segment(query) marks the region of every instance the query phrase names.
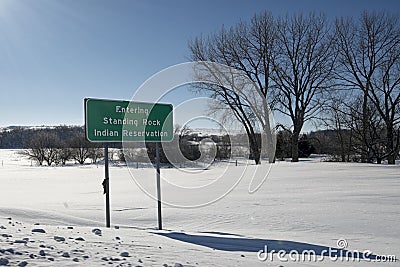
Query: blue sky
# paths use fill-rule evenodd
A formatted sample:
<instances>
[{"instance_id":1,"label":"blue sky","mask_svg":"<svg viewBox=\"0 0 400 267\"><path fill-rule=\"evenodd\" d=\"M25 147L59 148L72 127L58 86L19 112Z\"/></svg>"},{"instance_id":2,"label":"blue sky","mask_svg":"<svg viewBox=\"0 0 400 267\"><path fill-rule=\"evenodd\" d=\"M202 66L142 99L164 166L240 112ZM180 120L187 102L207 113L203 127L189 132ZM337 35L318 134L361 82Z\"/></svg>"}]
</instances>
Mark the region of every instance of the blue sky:
<instances>
[{"instance_id":1,"label":"blue sky","mask_svg":"<svg viewBox=\"0 0 400 267\"><path fill-rule=\"evenodd\" d=\"M275 16L310 11L323 12L330 17L341 16L358 16L362 10L381 10L396 11L400 10L400 1L392 0L369 1L285 0L274 1L248 0L239 1L203 0L170 0L166 1L136 0L0 0L0 126L19 125L83 125L83 98L90 97L116 99L131 99L134 92L147 78L166 67L188 61L189 53L187 44L190 39L200 35L206 35L218 31L222 25L231 26L241 20L248 20L255 14L265 10L271 11Z\"/></svg>"}]
</instances>

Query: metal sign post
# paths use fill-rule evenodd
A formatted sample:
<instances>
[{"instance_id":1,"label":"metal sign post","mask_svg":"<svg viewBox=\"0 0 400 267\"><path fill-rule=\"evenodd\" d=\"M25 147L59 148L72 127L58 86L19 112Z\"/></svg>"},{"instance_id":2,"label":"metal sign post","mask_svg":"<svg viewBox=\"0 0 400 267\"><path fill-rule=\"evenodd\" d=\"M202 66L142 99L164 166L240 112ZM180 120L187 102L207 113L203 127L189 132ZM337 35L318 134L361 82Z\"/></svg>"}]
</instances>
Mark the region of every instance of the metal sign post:
<instances>
[{"instance_id":1,"label":"metal sign post","mask_svg":"<svg viewBox=\"0 0 400 267\"><path fill-rule=\"evenodd\" d=\"M158 211L158 226L159 230L162 230L162 218L161 207L162 203L161 202L161 190L160 171L160 159L159 146L159 142L156 142L156 175L157 189L157 193Z\"/></svg>"},{"instance_id":2,"label":"metal sign post","mask_svg":"<svg viewBox=\"0 0 400 267\"><path fill-rule=\"evenodd\" d=\"M104 190L104 191L106 195L106 227L110 228L110 195L109 176L109 166L108 149L108 145L105 145L104 151L105 165L105 178L103 182Z\"/></svg>"}]
</instances>

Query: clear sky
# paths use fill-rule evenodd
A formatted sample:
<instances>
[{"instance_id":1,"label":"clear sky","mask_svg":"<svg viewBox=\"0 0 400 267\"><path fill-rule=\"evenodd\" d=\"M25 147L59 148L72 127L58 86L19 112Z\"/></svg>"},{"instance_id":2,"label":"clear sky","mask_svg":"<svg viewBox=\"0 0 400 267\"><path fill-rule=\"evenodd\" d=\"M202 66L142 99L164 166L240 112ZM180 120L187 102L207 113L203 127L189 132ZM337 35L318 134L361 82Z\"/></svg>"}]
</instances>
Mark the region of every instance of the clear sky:
<instances>
[{"instance_id":1,"label":"clear sky","mask_svg":"<svg viewBox=\"0 0 400 267\"><path fill-rule=\"evenodd\" d=\"M83 125L83 98L90 97L116 99L131 99L134 92L147 78L166 67L189 60L188 41L196 36L209 34L218 31L222 25L231 26L241 20L248 20L255 14L265 10L271 11L275 16L310 11L323 12L329 17L342 16L358 16L362 10L385 10L393 12L400 12L400 0L361 0L357 1L347 0L292 0L269 1L265 0L185 0L57 0L0 0L0 127L14 125Z\"/></svg>"}]
</instances>

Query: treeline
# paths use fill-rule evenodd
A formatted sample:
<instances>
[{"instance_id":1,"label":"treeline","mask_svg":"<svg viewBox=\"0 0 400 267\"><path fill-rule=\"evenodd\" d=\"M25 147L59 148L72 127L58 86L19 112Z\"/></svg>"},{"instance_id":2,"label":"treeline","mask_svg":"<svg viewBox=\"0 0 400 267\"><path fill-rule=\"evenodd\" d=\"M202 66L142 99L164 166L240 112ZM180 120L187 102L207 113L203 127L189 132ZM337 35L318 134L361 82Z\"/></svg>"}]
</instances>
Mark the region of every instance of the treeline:
<instances>
[{"instance_id":1,"label":"treeline","mask_svg":"<svg viewBox=\"0 0 400 267\"><path fill-rule=\"evenodd\" d=\"M21 153L36 161L40 165L63 165L70 161L83 164L89 161L95 163L104 157L103 148L105 144L99 143L91 143L86 140L84 133L84 127L78 126L58 126L56 127L28 128L24 127L16 127L0 132L0 148L7 149L21 149ZM202 135L186 128L182 133L176 133L173 141L165 143L160 147L160 162L170 164L189 164L197 161L204 162L211 162L215 160L222 160L240 157L254 159L255 156L249 148L247 134L223 135ZM313 154L325 154L328 161L361 162L360 148L363 144L357 137L357 132L350 129L331 129L329 130L322 130L300 135L298 142L299 158L306 158ZM106 143L109 147L117 149L116 155L119 161L144 162L155 162L155 143L150 142L145 144L131 143L131 149L122 150L122 143ZM276 147L275 158L279 160L291 159L292 145L292 132L286 129L278 131L276 137ZM371 149L368 155L369 162L381 163L385 156L384 144L385 140L381 138L382 146L379 150L379 142L376 143L376 149Z\"/></svg>"},{"instance_id":2,"label":"treeline","mask_svg":"<svg viewBox=\"0 0 400 267\"><path fill-rule=\"evenodd\" d=\"M103 149L105 145L111 148L118 149L117 157L120 161L124 161L128 160L136 162L155 162L155 143L149 142L144 144L138 143L131 143L132 149L125 149L125 154L120 143L92 143L86 140L83 126L57 126L55 127L14 127L8 128L0 132L0 149L21 149L21 154L35 161L40 165L64 165L69 161L73 161L76 163L83 164L90 160L95 163L104 157L104 153ZM230 145L228 136L211 135L207 137L215 145L208 148L200 144L206 137L199 137L199 135L186 129L182 135L175 134L174 142L166 143L160 147L160 161L163 163L180 163L193 162L205 156L210 158L225 159L230 157ZM169 158L164 151L165 147L169 152Z\"/></svg>"},{"instance_id":3,"label":"treeline","mask_svg":"<svg viewBox=\"0 0 400 267\"><path fill-rule=\"evenodd\" d=\"M35 161L40 165L46 163L49 167L53 164L60 165L65 165L67 161L73 160L80 164L84 164L88 158L95 162L102 157L103 153L101 149L102 145L88 142L85 137L83 127L73 126L58 126L56 127L42 127L34 128L18 127L4 131L0 133L0 147L10 149L21 149L21 154L26 156Z\"/></svg>"},{"instance_id":4,"label":"treeline","mask_svg":"<svg viewBox=\"0 0 400 267\"><path fill-rule=\"evenodd\" d=\"M57 135L58 139L62 140L66 140L74 137L80 134L85 133L83 127L77 126L63 126L49 127L45 126L41 127L27 127L13 126L3 129L0 133L0 149L25 149L29 148L30 144L32 138L39 133L47 133Z\"/></svg>"},{"instance_id":5,"label":"treeline","mask_svg":"<svg viewBox=\"0 0 400 267\"><path fill-rule=\"evenodd\" d=\"M84 132L84 127L78 126L57 126L55 127L14 127L8 128L0 132L0 148L5 149L20 149L22 155L26 156L35 161L40 165L64 165L68 162L72 161L76 163L83 164L89 161L94 163L103 158L103 148L106 144L98 143L91 143L86 140ZM172 164L183 164L187 166L201 162L228 159L232 157L248 157L251 159L254 157L248 149L247 136L238 134L233 136L223 135L202 135L189 129L176 129L176 133L172 142L163 143L160 147L160 159L161 163ZM122 150L122 143L107 143L108 147L115 148L117 159L123 162L127 160L134 162L155 162L155 143L149 142L144 144L138 143L130 143L131 149ZM164 153L165 149L169 153Z\"/></svg>"}]
</instances>

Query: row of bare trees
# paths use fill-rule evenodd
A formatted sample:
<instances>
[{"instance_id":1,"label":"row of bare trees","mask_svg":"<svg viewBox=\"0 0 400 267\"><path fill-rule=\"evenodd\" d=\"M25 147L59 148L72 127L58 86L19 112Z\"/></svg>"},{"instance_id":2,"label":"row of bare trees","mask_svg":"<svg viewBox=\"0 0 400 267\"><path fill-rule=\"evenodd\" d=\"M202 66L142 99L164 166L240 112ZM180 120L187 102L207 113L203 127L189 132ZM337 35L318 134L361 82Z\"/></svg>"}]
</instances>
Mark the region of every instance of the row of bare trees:
<instances>
[{"instance_id":1,"label":"row of bare trees","mask_svg":"<svg viewBox=\"0 0 400 267\"><path fill-rule=\"evenodd\" d=\"M240 71L252 81L272 110L290 118L291 124L287 128L291 133L291 151L292 161L298 161L299 155L298 147L299 137L306 122L313 121L322 121L328 128L337 130L338 135L351 132L351 143L346 145L343 135L343 146L348 145L359 154L361 162L372 161L373 156L379 161L386 158L389 164L394 164L399 153L400 117L400 30L399 17L388 13L363 12L358 19L341 17L332 22L321 14L311 13L307 15L299 14L275 18L271 13L264 12L255 16L248 22L241 22L228 29L224 27L218 32L209 36L196 38L189 43L192 59L198 61L212 61L233 67ZM202 86L201 90L218 100L224 102L240 122L247 121L254 121L254 114L246 107L248 100L237 94L217 86Z\"/></svg>"},{"instance_id":2,"label":"row of bare trees","mask_svg":"<svg viewBox=\"0 0 400 267\"><path fill-rule=\"evenodd\" d=\"M88 158L97 163L97 160L103 156L103 150L98 146L92 143L88 142L83 134L77 135L68 139L62 140L55 132L43 131L38 131L33 135L28 144L29 148L22 151L21 153L33 160L37 161L39 165L43 165L45 162L49 167L53 164L60 165L65 165L67 161L72 160L80 164L84 164Z\"/></svg>"},{"instance_id":3,"label":"row of bare trees","mask_svg":"<svg viewBox=\"0 0 400 267\"><path fill-rule=\"evenodd\" d=\"M345 105L340 110L333 106L333 110L340 116L337 123L353 131L359 140L361 157L362 162L372 161L372 157L376 157L378 162L386 158L389 164L394 164L399 151L400 95L400 30L398 17L382 13L363 13L358 22L348 18L341 18L336 21L336 32L338 64L336 75L341 83L340 88L348 89L341 94L337 93L335 97Z\"/></svg>"}]
</instances>

